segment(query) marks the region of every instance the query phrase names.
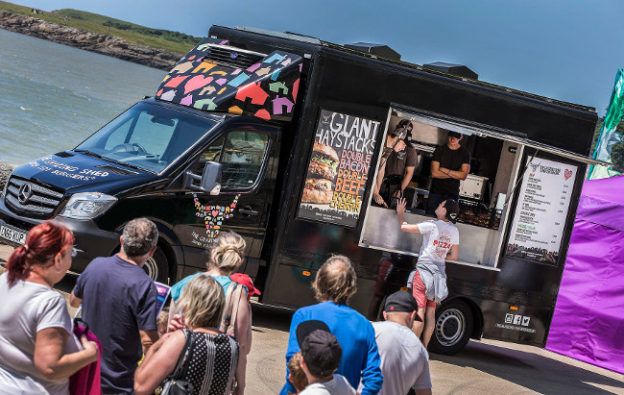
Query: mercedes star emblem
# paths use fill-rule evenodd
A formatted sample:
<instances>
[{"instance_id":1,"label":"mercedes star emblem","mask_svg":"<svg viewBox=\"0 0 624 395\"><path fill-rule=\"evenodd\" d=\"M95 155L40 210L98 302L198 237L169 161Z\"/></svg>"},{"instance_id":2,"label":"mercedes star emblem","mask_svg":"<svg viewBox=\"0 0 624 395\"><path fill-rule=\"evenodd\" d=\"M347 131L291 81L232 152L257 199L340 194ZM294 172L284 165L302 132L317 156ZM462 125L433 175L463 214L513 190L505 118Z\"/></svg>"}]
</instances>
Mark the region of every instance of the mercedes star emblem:
<instances>
[{"instance_id":1,"label":"mercedes star emblem","mask_svg":"<svg viewBox=\"0 0 624 395\"><path fill-rule=\"evenodd\" d=\"M18 191L18 197L17 195L18 201L22 204L26 204L33 194L32 187L29 183L25 183L20 186L20 187Z\"/></svg>"}]
</instances>

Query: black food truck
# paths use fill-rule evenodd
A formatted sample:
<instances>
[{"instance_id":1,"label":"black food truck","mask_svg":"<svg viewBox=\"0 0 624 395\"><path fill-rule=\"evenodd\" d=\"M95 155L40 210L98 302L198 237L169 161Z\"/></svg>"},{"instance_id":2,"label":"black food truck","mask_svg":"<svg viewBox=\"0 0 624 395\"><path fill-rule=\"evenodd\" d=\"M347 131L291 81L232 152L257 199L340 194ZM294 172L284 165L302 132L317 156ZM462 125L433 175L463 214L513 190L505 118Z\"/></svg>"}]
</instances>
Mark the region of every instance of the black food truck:
<instances>
[{"instance_id":1,"label":"black food truck","mask_svg":"<svg viewBox=\"0 0 624 395\"><path fill-rule=\"evenodd\" d=\"M154 280L172 283L205 267L205 250L222 229L239 232L247 241L247 258L241 270L251 275L263 293L260 302L294 309L314 302L310 284L318 268L330 254L345 254L355 263L359 288L350 305L374 319L383 296L405 285L409 272L414 268L421 242L420 235L400 232L394 209L371 204L373 188L388 134L402 119L410 122L412 131L405 141L418 160L404 193L408 203L406 218L411 224L428 219L424 211L431 182L430 160L436 147L445 144L449 131L463 134L462 145L471 153L470 174L461 182L459 219L460 249L458 260L447 262L449 297L437 308L437 320L430 348L435 352L456 353L469 339L482 337L541 346L546 342L584 176L597 117L594 110L388 58L381 55L294 34L212 26L208 38L186 55L162 81L154 97L141 100L74 148L28 162L13 171L0 200L0 237L16 246L24 242L27 230L41 221L57 217L75 232L78 253L71 269L80 273L94 257L111 255L118 250L121 228L131 219L142 215L153 220L161 231L157 251L145 268Z\"/></svg>"}]
</instances>

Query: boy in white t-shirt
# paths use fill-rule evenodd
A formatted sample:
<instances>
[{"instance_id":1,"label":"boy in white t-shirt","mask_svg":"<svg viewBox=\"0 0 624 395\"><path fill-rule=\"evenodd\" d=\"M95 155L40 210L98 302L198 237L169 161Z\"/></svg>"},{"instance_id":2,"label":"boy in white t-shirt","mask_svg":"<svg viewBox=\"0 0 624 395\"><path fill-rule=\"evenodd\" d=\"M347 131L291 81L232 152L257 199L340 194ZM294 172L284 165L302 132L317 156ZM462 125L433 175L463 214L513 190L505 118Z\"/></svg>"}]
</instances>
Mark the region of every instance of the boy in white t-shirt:
<instances>
[{"instance_id":1,"label":"boy in white t-shirt","mask_svg":"<svg viewBox=\"0 0 624 395\"><path fill-rule=\"evenodd\" d=\"M402 231L423 234L423 239L416 268L410 275L408 282L408 288L412 288L414 297L418 304L418 315L424 322L424 333L422 322L415 322L413 329L418 336L423 335L423 345L427 347L433 333L435 322L435 305L445 299L448 294L446 283L445 260L457 260L459 252L459 232L455 225L459 211L458 203L453 199L448 199L439 204L435 211L438 220L430 220L415 224L408 224L404 218L406 203L405 199L401 199L397 205L397 211L399 224Z\"/></svg>"},{"instance_id":2,"label":"boy in white t-shirt","mask_svg":"<svg viewBox=\"0 0 624 395\"><path fill-rule=\"evenodd\" d=\"M301 362L301 367L307 378L308 384L304 390L299 393L301 395L332 395L336 394L345 395L355 395L356 391L349 383L345 377L339 374L334 373L338 368L342 355L342 349L335 336L330 332L328 327L324 322L317 320L308 320L300 323L296 329L297 340L300 346L302 359Z\"/></svg>"}]
</instances>

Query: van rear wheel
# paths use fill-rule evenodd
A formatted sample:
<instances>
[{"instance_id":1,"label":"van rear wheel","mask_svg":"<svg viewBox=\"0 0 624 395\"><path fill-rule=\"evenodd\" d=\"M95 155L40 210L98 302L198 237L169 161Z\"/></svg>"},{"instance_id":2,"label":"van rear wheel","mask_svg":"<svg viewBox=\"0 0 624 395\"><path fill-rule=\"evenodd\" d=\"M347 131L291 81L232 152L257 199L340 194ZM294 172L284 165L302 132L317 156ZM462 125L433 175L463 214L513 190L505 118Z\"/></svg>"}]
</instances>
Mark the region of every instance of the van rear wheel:
<instances>
[{"instance_id":1,"label":"van rear wheel","mask_svg":"<svg viewBox=\"0 0 624 395\"><path fill-rule=\"evenodd\" d=\"M429 344L429 350L436 353L451 355L455 354L461 350L467 343L473 330L473 317L470 307L464 302L460 300L454 300L440 307L436 313L436 321L433 335Z\"/></svg>"},{"instance_id":2,"label":"van rear wheel","mask_svg":"<svg viewBox=\"0 0 624 395\"><path fill-rule=\"evenodd\" d=\"M152 280L160 282L164 284L168 284L169 274L169 267L166 255L165 256L164 251L158 245L152 257L149 258L144 265L143 268L148 275Z\"/></svg>"}]
</instances>

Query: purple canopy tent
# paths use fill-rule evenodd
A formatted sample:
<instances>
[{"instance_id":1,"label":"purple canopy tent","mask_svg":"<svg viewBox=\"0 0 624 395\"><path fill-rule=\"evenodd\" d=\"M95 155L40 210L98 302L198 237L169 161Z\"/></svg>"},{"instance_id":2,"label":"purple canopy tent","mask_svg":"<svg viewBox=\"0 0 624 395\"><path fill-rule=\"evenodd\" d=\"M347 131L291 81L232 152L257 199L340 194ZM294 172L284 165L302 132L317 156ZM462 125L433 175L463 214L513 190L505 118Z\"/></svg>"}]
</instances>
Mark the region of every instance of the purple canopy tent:
<instances>
[{"instance_id":1,"label":"purple canopy tent","mask_svg":"<svg viewBox=\"0 0 624 395\"><path fill-rule=\"evenodd\" d=\"M605 179L585 181L567 256L566 264L546 347L547 349L597 366L624 373L624 175Z\"/></svg>"}]
</instances>

